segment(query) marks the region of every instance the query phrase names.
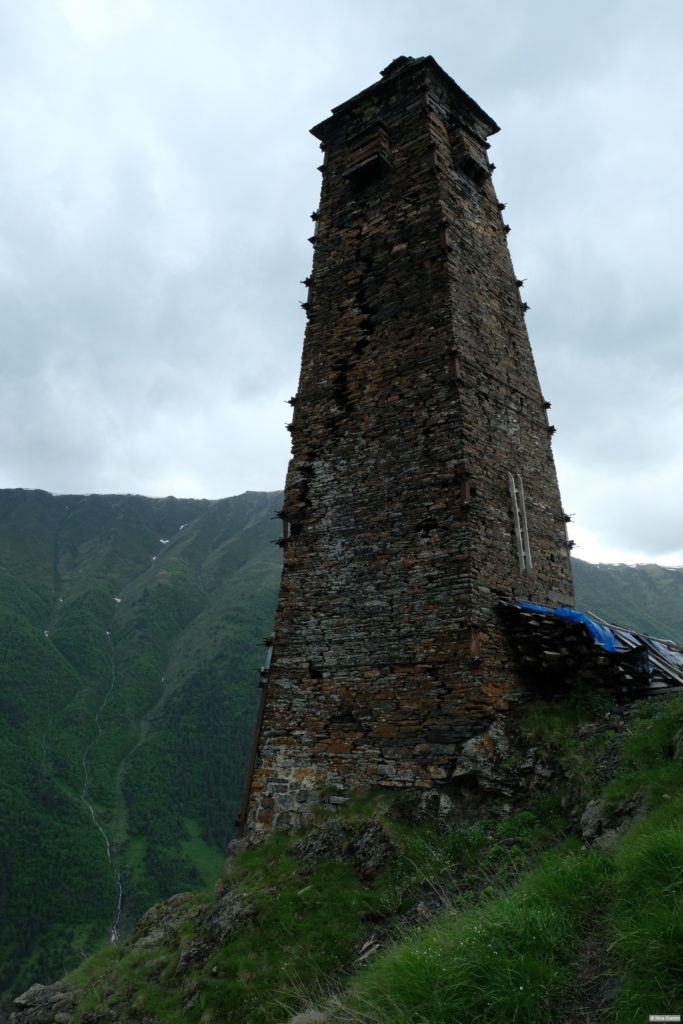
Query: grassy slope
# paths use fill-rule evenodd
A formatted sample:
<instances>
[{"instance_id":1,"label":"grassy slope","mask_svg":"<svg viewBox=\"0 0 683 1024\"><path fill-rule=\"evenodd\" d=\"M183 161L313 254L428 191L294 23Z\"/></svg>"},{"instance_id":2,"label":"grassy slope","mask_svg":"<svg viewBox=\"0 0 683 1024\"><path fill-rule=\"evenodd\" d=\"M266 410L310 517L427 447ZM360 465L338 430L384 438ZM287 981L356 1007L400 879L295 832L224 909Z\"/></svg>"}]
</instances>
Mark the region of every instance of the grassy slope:
<instances>
[{"instance_id":1,"label":"grassy slope","mask_svg":"<svg viewBox=\"0 0 683 1024\"><path fill-rule=\"evenodd\" d=\"M587 737L576 728L587 721L604 721L605 696L588 693L563 704L538 704L520 715L520 732L563 768L555 791L502 818L474 819L445 832L412 824L383 801L342 811L349 820L379 820L400 849L399 857L370 881L361 881L349 865L321 859L312 866L292 856L294 838L280 835L239 856L228 885L251 905L253 916L245 927L204 962L192 968L193 926L189 917L181 938L160 946L107 952L83 966L70 980L81 994L75 1021L106 1020L111 1006L116 1019L212 1024L283 1024L297 1011L311 1024L462 1024L475 1020L491 1024L599 1021L609 1024L631 1024L653 1012L676 1013L683 1009L683 969L680 952L683 935L683 760L675 739L683 734L683 699L646 703L624 733L605 731ZM597 795L612 805L634 793L646 800L649 810L609 846L589 847L578 838L575 811ZM601 782L596 766L619 751L620 767L609 781ZM378 938L384 950L363 961L360 951ZM197 897L196 907L212 901L213 896Z\"/></svg>"},{"instance_id":2,"label":"grassy slope","mask_svg":"<svg viewBox=\"0 0 683 1024\"><path fill-rule=\"evenodd\" d=\"M679 956L683 931L683 758L672 759L674 737L682 735L683 701L679 698L668 705L644 705L623 744L620 767L613 780L601 787L592 766L615 747L616 738L607 732L586 745L568 730L574 708L540 707L531 713L530 732L535 742L549 741L568 773L565 795L573 803L600 796L612 803L631 795L644 796L651 810L610 847L590 848L569 838L561 842L507 892L454 917L446 914L425 934L408 938L353 982L333 1020L343 1022L360 1019L383 1024L421 1020L428 1024L443 1024L474 1019L498 1024L511 1020L542 1024L550 1020L588 1020L630 1024L654 1012L680 1012L683 1005L683 966ZM592 991L584 991L585 951L591 952ZM572 831L572 820L565 822L566 834Z\"/></svg>"},{"instance_id":3,"label":"grassy slope","mask_svg":"<svg viewBox=\"0 0 683 1024\"><path fill-rule=\"evenodd\" d=\"M52 496L43 492L5 491L0 493L0 786L3 811L0 852L0 990L53 979L107 937L115 905L115 872L124 876L126 918L133 919L153 901L181 888L197 888L221 864L235 815L255 709L259 642L271 629L279 572L279 551L268 542L277 531L271 517L279 496L250 494L217 502L113 496ZM112 840L113 862L82 798L84 751L89 775L88 796L102 825Z\"/></svg>"}]
</instances>

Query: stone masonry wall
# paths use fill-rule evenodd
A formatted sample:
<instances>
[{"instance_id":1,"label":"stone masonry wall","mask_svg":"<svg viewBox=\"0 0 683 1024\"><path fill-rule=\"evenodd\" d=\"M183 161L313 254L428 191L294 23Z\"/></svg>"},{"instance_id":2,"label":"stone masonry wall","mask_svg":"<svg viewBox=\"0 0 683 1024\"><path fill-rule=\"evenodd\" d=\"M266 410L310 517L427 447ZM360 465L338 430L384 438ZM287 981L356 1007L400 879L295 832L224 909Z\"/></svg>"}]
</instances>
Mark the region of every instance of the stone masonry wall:
<instances>
[{"instance_id":1,"label":"stone masonry wall","mask_svg":"<svg viewBox=\"0 0 683 1024\"><path fill-rule=\"evenodd\" d=\"M506 230L490 179L486 137L498 128L431 59L402 58L390 65L381 81L341 106L314 131L324 147L323 186L315 233L302 366L292 425L293 448L283 508L284 567L262 721L249 798L249 832L299 825L323 786L448 787L462 745L520 693L515 661L495 612L499 597L517 595L551 604L572 603L572 588L563 518L550 445L549 427L524 323L522 303L506 245ZM509 483L509 474L523 479L532 569L521 570Z\"/></svg>"}]
</instances>

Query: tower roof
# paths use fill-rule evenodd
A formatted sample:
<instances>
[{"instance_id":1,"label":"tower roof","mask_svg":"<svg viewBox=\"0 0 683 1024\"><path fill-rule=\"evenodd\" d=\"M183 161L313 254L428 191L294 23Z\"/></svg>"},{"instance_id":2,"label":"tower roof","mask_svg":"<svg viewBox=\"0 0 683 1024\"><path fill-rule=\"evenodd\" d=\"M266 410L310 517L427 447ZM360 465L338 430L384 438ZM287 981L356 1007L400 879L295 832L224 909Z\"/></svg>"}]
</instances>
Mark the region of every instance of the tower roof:
<instances>
[{"instance_id":1,"label":"tower roof","mask_svg":"<svg viewBox=\"0 0 683 1024\"><path fill-rule=\"evenodd\" d=\"M398 76L421 69L429 70L439 78L453 94L459 106L467 110L484 125L487 137L501 130L495 121L468 95L458 85L440 66L432 56L416 58L405 56L399 56L380 72L382 78L346 101L332 108L332 115L315 126L310 131L317 138L324 142L327 138L330 130L340 116L350 109L361 99L365 99L373 93L380 93L394 84Z\"/></svg>"}]
</instances>

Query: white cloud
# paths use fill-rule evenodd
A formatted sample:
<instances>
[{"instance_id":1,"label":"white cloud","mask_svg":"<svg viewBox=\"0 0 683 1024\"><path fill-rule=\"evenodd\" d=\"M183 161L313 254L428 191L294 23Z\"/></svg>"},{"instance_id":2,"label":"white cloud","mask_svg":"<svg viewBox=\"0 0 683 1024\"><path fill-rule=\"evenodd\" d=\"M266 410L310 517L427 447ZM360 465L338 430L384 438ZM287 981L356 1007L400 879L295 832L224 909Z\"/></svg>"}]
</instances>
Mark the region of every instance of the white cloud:
<instances>
[{"instance_id":1,"label":"white cloud","mask_svg":"<svg viewBox=\"0 0 683 1024\"><path fill-rule=\"evenodd\" d=\"M102 42L115 35L119 35L139 26L152 16L153 5L145 0L117 0L115 5L108 0L57 0L57 9L75 34L91 44Z\"/></svg>"}]
</instances>

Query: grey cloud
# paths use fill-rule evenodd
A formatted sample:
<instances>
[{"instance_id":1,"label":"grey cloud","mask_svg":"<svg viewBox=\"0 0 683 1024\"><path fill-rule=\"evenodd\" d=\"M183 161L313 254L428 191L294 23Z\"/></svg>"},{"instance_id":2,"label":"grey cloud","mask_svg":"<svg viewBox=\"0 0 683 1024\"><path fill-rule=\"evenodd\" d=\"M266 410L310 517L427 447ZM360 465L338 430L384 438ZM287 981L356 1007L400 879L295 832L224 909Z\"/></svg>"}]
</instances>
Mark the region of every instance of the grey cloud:
<instances>
[{"instance_id":1,"label":"grey cloud","mask_svg":"<svg viewBox=\"0 0 683 1024\"><path fill-rule=\"evenodd\" d=\"M683 461L681 451L680 284L683 163L677 129L683 113L683 75L678 65L683 8L663 0L554 5L535 0L469 0L456 4L443 0L350 0L332 5L264 3L249 11L221 0L159 0L114 6L92 0L90 22L78 22L78 4L27 1L3 9L0 39L1 130L6 154L0 192L0 430L4 439L0 485L42 486L57 491L117 490L214 496L283 485L288 446L286 398L295 390L304 324L299 281L310 270L309 215L319 200L318 145L306 132L335 105L365 86L398 53L431 53L504 128L492 141L498 194L507 203L515 268L526 282L529 327L543 385L559 430L555 451L566 505L587 529L615 548L683 557L679 515Z\"/></svg>"}]
</instances>

